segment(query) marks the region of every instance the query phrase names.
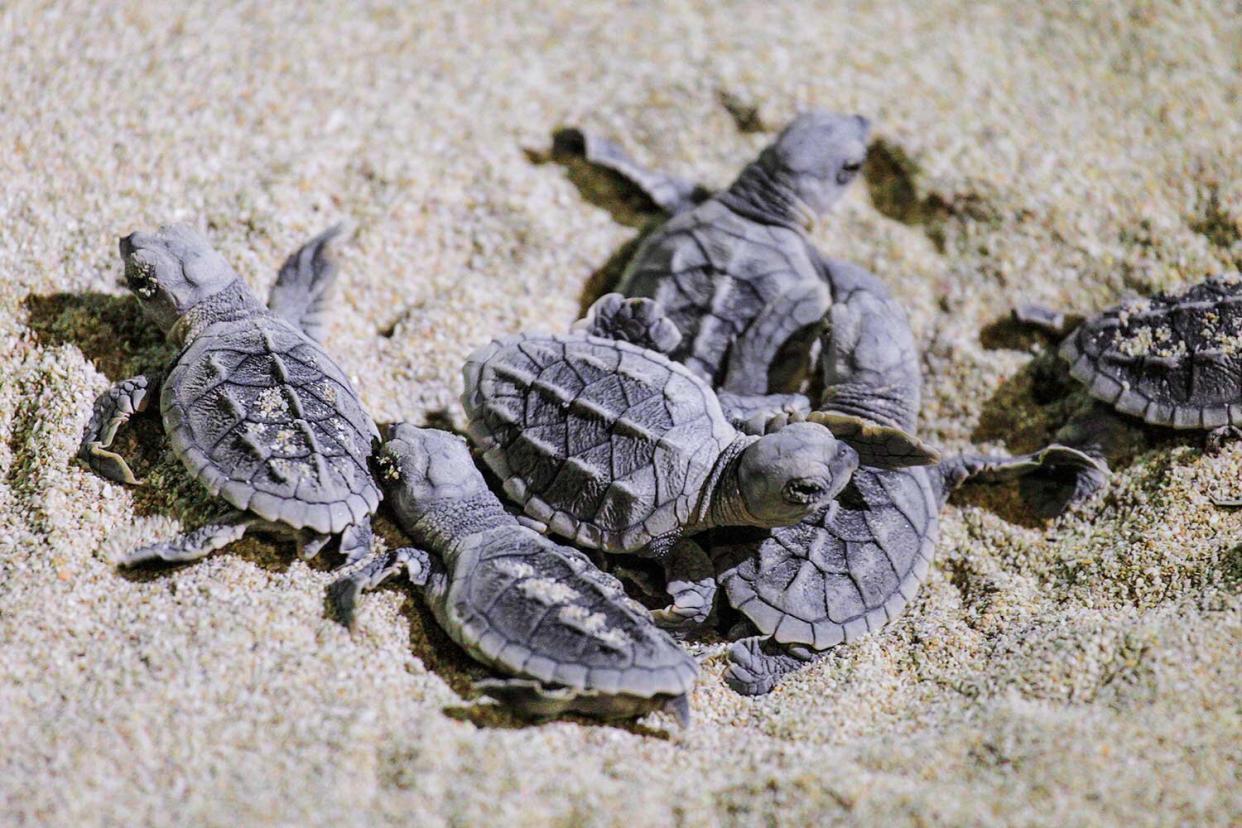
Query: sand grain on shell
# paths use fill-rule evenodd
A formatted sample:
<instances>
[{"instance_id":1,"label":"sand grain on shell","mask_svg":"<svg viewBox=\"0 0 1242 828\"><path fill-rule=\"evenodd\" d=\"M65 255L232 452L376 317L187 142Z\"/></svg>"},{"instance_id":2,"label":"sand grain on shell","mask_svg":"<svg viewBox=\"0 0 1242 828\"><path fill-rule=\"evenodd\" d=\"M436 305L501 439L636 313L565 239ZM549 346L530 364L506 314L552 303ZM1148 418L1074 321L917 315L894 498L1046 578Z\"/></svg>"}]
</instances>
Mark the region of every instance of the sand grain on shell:
<instances>
[{"instance_id":1,"label":"sand grain on shell","mask_svg":"<svg viewBox=\"0 0 1242 828\"><path fill-rule=\"evenodd\" d=\"M156 367L171 355L121 290L116 236L172 220L196 222L257 291L266 292L287 252L338 219L354 221L328 341L379 421L459 415L459 370L466 353L494 335L536 326L561 329L577 315L585 284L635 232L583 197L558 164L538 162L557 126L580 125L620 138L641 159L722 186L769 136L740 130L722 99L773 126L809 104L867 114L892 163L857 186L815 235L826 250L875 270L907 305L927 358L926 437L954 448L985 438L1022 450L1047 437L1085 397L1070 389L1049 400L1031 392L1032 340L980 337L1017 300L1091 311L1126 295L1180 287L1242 261L1242 123L1237 100L1242 24L1227 2L1104 2L1050 9L1024 2L544 4L44 3L21 0L0 6L0 428L0 824L379 824L797 824L838 821L902 824L1230 823L1240 814L1241 518L1210 503L1242 492L1242 447L1205 458L1194 438L1133 435L1123 464L1103 498L1052 524L1030 522L1014 488L964 491L946 511L939 558L919 599L884 633L838 649L764 699L742 699L722 687L723 648L707 644L693 727L682 733L662 714L627 729L565 721L530 728L474 699L468 684L484 674L455 651L408 590L386 587L363 602L353 637L324 616L327 566L296 561L290 546L252 538L193 566L146 576L118 575L112 555L204 521L214 510L150 424L124 445L148 485L127 490L93 477L71 459L93 399L110 382Z\"/></svg>"}]
</instances>

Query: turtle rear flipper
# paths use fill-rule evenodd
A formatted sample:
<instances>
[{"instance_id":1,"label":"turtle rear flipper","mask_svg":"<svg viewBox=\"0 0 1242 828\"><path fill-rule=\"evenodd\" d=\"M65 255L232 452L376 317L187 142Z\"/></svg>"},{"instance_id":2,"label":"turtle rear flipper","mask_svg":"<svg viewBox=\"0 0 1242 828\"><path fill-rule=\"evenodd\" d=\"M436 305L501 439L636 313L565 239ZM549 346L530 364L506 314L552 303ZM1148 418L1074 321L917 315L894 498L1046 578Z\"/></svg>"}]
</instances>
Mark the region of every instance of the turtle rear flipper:
<instances>
[{"instance_id":1,"label":"turtle rear flipper","mask_svg":"<svg viewBox=\"0 0 1242 828\"><path fill-rule=\"evenodd\" d=\"M336 264L328 255L328 244L344 231L344 224L336 224L312 239L288 257L282 266L269 298L269 309L303 331L314 340L322 341L325 330L331 291L339 271Z\"/></svg>"},{"instance_id":2,"label":"turtle rear flipper","mask_svg":"<svg viewBox=\"0 0 1242 828\"><path fill-rule=\"evenodd\" d=\"M916 436L901 429L859 416L832 411L814 411L808 417L809 421L825 426L839 439L853 447L858 453L862 465L893 469L936 464L941 458L938 450Z\"/></svg>"},{"instance_id":3,"label":"turtle rear flipper","mask_svg":"<svg viewBox=\"0 0 1242 828\"><path fill-rule=\"evenodd\" d=\"M780 644L766 636L754 636L734 642L728 650L729 665L725 673L725 679L729 686L741 695L763 695L771 691L783 677L811 664L820 655L806 646Z\"/></svg>"},{"instance_id":4,"label":"turtle rear flipper","mask_svg":"<svg viewBox=\"0 0 1242 828\"><path fill-rule=\"evenodd\" d=\"M642 193L657 207L671 216L690 210L707 197L706 191L691 181L644 167L635 160L618 144L601 136L574 128L567 128L558 131L554 136L553 152L577 155L589 163L616 174Z\"/></svg>"},{"instance_id":5,"label":"turtle rear flipper","mask_svg":"<svg viewBox=\"0 0 1242 828\"><path fill-rule=\"evenodd\" d=\"M373 530L370 520L364 520L360 522L349 525L340 533L339 546L339 551L345 559L345 565L352 564L369 556L371 552L373 537ZM311 552L307 557L313 557L315 553Z\"/></svg>"},{"instance_id":6,"label":"turtle rear flipper","mask_svg":"<svg viewBox=\"0 0 1242 828\"><path fill-rule=\"evenodd\" d=\"M664 354L670 353L681 343L682 334L655 301L647 298L626 298L618 293L609 293L594 302L584 318L573 325L572 330L578 333L626 342Z\"/></svg>"}]
</instances>

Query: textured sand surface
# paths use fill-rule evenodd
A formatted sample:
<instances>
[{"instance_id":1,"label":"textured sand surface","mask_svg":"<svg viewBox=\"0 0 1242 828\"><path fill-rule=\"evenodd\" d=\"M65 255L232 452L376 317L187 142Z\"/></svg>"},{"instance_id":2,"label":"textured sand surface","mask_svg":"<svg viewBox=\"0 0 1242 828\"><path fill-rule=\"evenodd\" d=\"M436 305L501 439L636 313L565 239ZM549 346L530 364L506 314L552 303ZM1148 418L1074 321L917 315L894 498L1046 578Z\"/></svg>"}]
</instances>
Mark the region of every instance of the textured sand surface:
<instances>
[{"instance_id":1,"label":"textured sand surface","mask_svg":"<svg viewBox=\"0 0 1242 828\"><path fill-rule=\"evenodd\" d=\"M366 601L353 637L324 614L331 561L298 562L290 545L253 539L184 569L123 575L109 563L116 552L202 522L215 510L171 454L153 419L123 445L148 485L130 490L96 478L72 460L93 399L111 382L159 365L171 354L121 289L115 237L173 219L197 222L256 289L265 292L283 255L330 222L347 216L357 231L340 252L343 285L328 341L379 421L455 416L461 359L492 334L571 322L593 275L636 233L544 157L554 128L577 123L623 139L640 159L722 186L771 134L741 130L721 98L754 106L769 131L805 105L864 112L877 126L869 173L814 235L823 248L875 270L907 304L927 359L926 436L945 445L1027 449L1046 439L1086 398L1068 382L1035 382L1048 343L997 324L1018 298L1092 311L1132 292L1179 286L1242 260L1242 14L1234 1L1066 4L921 2L903 9L889 3L543 3L538 8L460 3L51 4L17 0L0 12L0 824L792 824L845 821L897 824L1236 824L1242 814L1242 515L1213 507L1210 497L1242 495L1242 444L1206 458L1199 437L1125 431L1114 459L1119 469L1104 497L1053 523L1031 519L1013 487L964 490L945 511L940 555L918 600L887 631L841 648L762 699L739 698L722 686L723 648L706 644L693 728L681 732L662 714L623 729L568 720L529 727L476 699L469 683L482 674L454 650L409 589L385 587Z\"/></svg>"}]
</instances>

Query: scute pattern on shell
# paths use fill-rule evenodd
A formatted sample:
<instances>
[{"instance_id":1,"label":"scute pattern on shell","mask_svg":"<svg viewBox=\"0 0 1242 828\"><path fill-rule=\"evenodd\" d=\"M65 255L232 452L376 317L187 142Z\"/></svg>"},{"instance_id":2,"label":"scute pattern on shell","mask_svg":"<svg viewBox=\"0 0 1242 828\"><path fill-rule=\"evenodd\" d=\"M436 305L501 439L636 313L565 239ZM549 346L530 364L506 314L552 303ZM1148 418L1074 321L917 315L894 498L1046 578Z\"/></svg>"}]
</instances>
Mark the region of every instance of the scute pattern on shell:
<instances>
[{"instance_id":1,"label":"scute pattern on shell","mask_svg":"<svg viewBox=\"0 0 1242 828\"><path fill-rule=\"evenodd\" d=\"M821 650L876 629L896 617L916 593L932 562L938 531L938 502L925 467L891 471L860 467L842 497L821 514L797 525L769 531L761 542L722 543L715 546L718 576L732 605L748 617L763 635L771 635L777 642L802 644Z\"/></svg>"},{"instance_id":2,"label":"scute pattern on shell","mask_svg":"<svg viewBox=\"0 0 1242 828\"><path fill-rule=\"evenodd\" d=\"M486 345L466 360L463 402L470 420L470 434L493 471L504 481L505 492L559 534L587 546L612 551L635 551L691 520L706 480L723 449L737 437L711 390L684 368L659 354L623 342L576 335L520 335Z\"/></svg>"},{"instance_id":3,"label":"scute pattern on shell","mask_svg":"<svg viewBox=\"0 0 1242 828\"><path fill-rule=\"evenodd\" d=\"M655 626L646 610L627 596L617 580L599 570L582 554L514 524L480 533L461 544L447 596L441 604L448 616L443 622L468 650L504 672L532 677L542 682L581 690L649 698L656 695L678 696L690 691L698 674L697 664L672 638Z\"/></svg>"},{"instance_id":4,"label":"scute pattern on shell","mask_svg":"<svg viewBox=\"0 0 1242 828\"><path fill-rule=\"evenodd\" d=\"M620 282L619 290L627 296L648 297L657 301L682 334L682 341L669 355L709 382L719 382L731 342L745 331L759 313L780 295L796 285L821 278L801 234L791 228L754 222L739 216L714 199L670 220L643 243Z\"/></svg>"},{"instance_id":5,"label":"scute pattern on shell","mask_svg":"<svg viewBox=\"0 0 1242 828\"><path fill-rule=\"evenodd\" d=\"M368 468L367 459L378 433L344 373L317 343L272 314L254 317L215 323L191 341L164 382L161 399L165 425L173 447L197 479L236 508L297 528L328 534L367 520L377 507L381 496Z\"/></svg>"},{"instance_id":6,"label":"scute pattern on shell","mask_svg":"<svg viewBox=\"0 0 1242 828\"><path fill-rule=\"evenodd\" d=\"M1164 294L1123 304L1086 321L1062 343L1060 351L1075 378L1087 385L1092 395L1120 410L1152 424L1184 429L1209 429L1231 424L1242 425L1242 317L1242 283L1237 274L1215 277L1177 294Z\"/></svg>"}]
</instances>

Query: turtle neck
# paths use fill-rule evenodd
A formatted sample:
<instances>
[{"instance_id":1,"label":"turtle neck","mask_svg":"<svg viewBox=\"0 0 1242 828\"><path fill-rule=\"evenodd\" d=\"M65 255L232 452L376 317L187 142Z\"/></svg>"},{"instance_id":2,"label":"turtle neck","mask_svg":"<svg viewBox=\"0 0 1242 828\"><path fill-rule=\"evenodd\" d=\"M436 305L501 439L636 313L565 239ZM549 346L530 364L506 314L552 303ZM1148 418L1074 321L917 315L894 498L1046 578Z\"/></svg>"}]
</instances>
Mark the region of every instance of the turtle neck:
<instances>
[{"instance_id":1,"label":"turtle neck","mask_svg":"<svg viewBox=\"0 0 1242 828\"><path fill-rule=\"evenodd\" d=\"M458 544L481 532L508 525L518 525L517 519L506 511L499 500L488 490L464 497L433 500L409 510L398 509L401 525L414 539L416 543L425 545L449 562L455 558Z\"/></svg>"},{"instance_id":2,"label":"turtle neck","mask_svg":"<svg viewBox=\"0 0 1242 828\"><path fill-rule=\"evenodd\" d=\"M214 323L269 313L268 309L257 300L242 279L235 279L222 289L190 308L168 331L167 338L176 346L183 347Z\"/></svg>"},{"instance_id":3,"label":"turtle neck","mask_svg":"<svg viewBox=\"0 0 1242 828\"><path fill-rule=\"evenodd\" d=\"M703 492L692 515L693 525L699 528L707 528L725 526L760 526L764 524L748 510L738 477L738 472L743 452L761 438L756 436L739 434L732 444L724 449L714 465L703 488Z\"/></svg>"},{"instance_id":4,"label":"turtle neck","mask_svg":"<svg viewBox=\"0 0 1242 828\"><path fill-rule=\"evenodd\" d=\"M807 204L795 195L792 188L779 177L770 172L759 162L752 162L746 166L731 186L717 196L718 200L734 211L750 219L769 224L779 224L802 230L812 227L816 219L816 214Z\"/></svg>"}]
</instances>

